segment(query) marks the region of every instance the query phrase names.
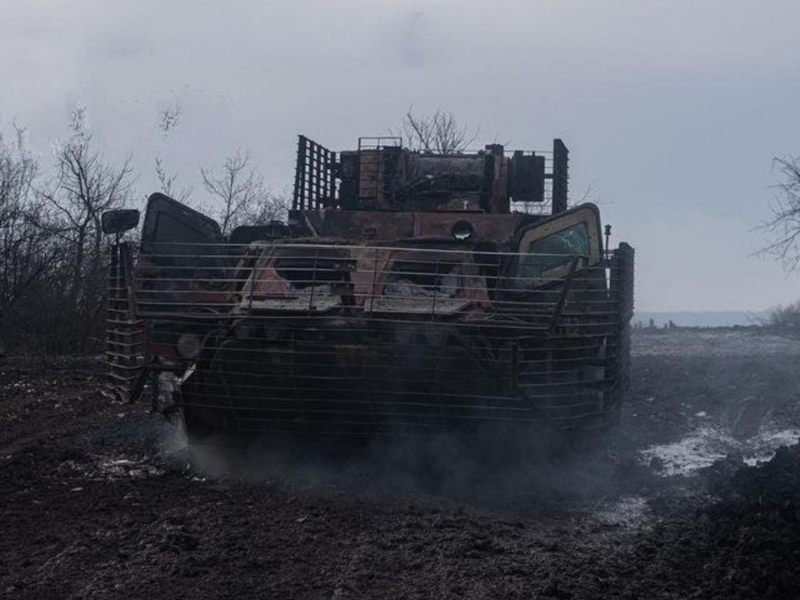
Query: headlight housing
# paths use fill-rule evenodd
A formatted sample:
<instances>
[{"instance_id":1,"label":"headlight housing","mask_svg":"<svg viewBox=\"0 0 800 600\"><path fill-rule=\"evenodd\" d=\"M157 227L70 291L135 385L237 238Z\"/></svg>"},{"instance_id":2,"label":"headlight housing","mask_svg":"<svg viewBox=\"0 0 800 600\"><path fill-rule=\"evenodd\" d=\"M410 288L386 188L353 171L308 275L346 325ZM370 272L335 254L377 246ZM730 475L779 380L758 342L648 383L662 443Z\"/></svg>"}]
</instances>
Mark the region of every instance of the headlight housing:
<instances>
[{"instance_id":1,"label":"headlight housing","mask_svg":"<svg viewBox=\"0 0 800 600\"><path fill-rule=\"evenodd\" d=\"M474 233L474 229L471 223L467 221L462 220L457 222L452 226L451 231L452 237L458 241L465 241L470 239Z\"/></svg>"},{"instance_id":2,"label":"headlight housing","mask_svg":"<svg viewBox=\"0 0 800 600\"><path fill-rule=\"evenodd\" d=\"M202 340L197 334L189 333L181 334L178 340L176 346L177 351L180 356L185 359L194 359L199 355L202 345Z\"/></svg>"}]
</instances>

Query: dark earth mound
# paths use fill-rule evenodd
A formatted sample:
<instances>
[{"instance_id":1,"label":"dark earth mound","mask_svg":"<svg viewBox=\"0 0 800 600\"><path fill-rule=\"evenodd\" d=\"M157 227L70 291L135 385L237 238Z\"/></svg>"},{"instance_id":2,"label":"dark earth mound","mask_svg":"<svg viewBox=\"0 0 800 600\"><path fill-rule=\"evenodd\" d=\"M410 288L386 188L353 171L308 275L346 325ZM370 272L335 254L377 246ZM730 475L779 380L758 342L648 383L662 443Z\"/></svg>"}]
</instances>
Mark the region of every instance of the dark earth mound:
<instances>
[{"instance_id":1,"label":"dark earth mound","mask_svg":"<svg viewBox=\"0 0 800 600\"><path fill-rule=\"evenodd\" d=\"M732 471L723 467L724 475L711 478L710 488L722 498L708 510L711 533L711 543L717 550L711 558L709 572L713 577L707 587L719 598L800 598L800 443L789 447L779 448L771 460L759 466L747 467L742 465Z\"/></svg>"}]
</instances>

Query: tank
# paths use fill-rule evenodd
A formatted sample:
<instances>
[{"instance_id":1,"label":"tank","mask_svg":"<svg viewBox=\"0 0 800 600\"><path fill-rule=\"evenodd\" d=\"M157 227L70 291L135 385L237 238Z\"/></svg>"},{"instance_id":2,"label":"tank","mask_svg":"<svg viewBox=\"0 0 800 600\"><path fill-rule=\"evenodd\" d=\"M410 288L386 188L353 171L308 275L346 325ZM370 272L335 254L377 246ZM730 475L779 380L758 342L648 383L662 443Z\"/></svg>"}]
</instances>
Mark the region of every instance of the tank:
<instances>
[{"instance_id":1,"label":"tank","mask_svg":"<svg viewBox=\"0 0 800 600\"><path fill-rule=\"evenodd\" d=\"M139 241L120 241L121 232L135 225L130 210L104 214L104 230L117 236L111 255L107 352L109 367L108 393L133 401L148 387L159 410L180 415L192 440L213 434L242 432L362 438L384 433L413 434L513 429L531 422L561 429L605 427L616 421L628 380L630 319L632 315L634 250L625 242L609 249L610 227L603 228L597 205L568 203L568 148L558 139L547 152L508 151L496 144L479 151L444 155L406 149L399 138L360 138L356 149L336 153L300 135L292 207L287 221L237 228L226 238L214 220L158 192L149 198Z\"/></svg>"}]
</instances>

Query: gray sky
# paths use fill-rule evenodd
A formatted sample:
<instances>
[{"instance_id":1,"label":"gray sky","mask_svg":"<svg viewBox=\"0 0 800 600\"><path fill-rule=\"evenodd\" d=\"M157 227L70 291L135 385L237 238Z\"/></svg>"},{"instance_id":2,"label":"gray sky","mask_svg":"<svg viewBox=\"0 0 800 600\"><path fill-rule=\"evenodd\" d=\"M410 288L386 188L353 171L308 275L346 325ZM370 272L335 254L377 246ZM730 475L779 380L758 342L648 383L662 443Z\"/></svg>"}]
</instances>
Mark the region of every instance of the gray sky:
<instances>
[{"instance_id":1,"label":"gray sky","mask_svg":"<svg viewBox=\"0 0 800 600\"><path fill-rule=\"evenodd\" d=\"M293 0L276 1L130 0L0 0L0 127L14 119L28 127L31 144L46 162L76 103L86 106L92 128L112 159L133 152L141 194L153 191L153 158L157 155L180 174L179 183L194 185L199 196L197 167L216 163L238 146L247 148L273 187L279 190L291 182L297 133L304 133L333 149L352 148L358 135L382 134L397 126L409 105L424 113L440 107L481 128L481 142L501 141L518 148L547 148L553 137L563 137L572 151L572 194L580 196L590 185L617 240L625 239L637 247L637 306L643 310L757 310L800 298L800 275L786 276L775 262L750 257L763 241L753 226L766 219L776 177L771 158L800 153L800 35L800 3L795 0L433 0ZM157 128L159 111L176 104L183 110L179 127L166 139Z\"/></svg>"}]
</instances>

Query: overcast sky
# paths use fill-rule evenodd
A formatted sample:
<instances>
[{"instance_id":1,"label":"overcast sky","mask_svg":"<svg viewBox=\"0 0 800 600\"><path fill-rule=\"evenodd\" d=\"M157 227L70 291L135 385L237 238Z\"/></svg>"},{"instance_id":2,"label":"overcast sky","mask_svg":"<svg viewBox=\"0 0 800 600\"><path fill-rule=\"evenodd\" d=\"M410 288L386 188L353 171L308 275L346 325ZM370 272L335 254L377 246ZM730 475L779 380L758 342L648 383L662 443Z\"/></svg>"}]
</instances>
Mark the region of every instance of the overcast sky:
<instances>
[{"instance_id":1,"label":"overcast sky","mask_svg":"<svg viewBox=\"0 0 800 600\"><path fill-rule=\"evenodd\" d=\"M156 155L181 174L178 182L198 188L198 166L213 164L239 146L248 149L275 190L291 182L297 133L304 133L333 149L353 148L359 135L381 134L398 125L409 105L424 113L440 107L481 128L481 142L501 141L522 149L548 148L553 137L563 137L572 151L572 194L579 197L590 186L617 241L624 239L637 247L637 307L642 310L757 310L800 298L800 275L786 276L776 262L750 256L764 241L754 227L767 218L777 176L771 158L800 153L800 2L793 0L349 0L220 1L184 0L0 0L0 128L15 120L29 129L29 141L45 162L77 102L86 107L91 128L115 161L133 152L141 195L154 191L153 162ZM157 125L161 110L180 105L182 122L165 138Z\"/></svg>"}]
</instances>

